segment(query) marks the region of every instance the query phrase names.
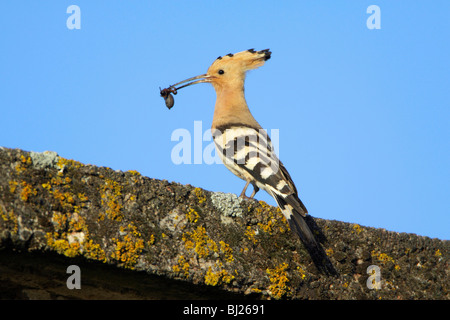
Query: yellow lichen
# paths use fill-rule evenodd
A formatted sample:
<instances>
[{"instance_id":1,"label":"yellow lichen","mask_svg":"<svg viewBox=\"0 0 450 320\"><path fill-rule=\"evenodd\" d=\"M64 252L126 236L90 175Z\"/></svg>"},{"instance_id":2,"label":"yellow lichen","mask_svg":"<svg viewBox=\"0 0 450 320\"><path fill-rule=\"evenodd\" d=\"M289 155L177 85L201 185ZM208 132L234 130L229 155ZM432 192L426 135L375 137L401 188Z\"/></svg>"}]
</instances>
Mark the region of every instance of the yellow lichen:
<instances>
[{"instance_id":1,"label":"yellow lichen","mask_svg":"<svg viewBox=\"0 0 450 320\"><path fill-rule=\"evenodd\" d=\"M22 190L20 196L21 200L25 202L28 201L29 197L33 195L37 195L37 192L31 185L24 181L21 182Z\"/></svg>"},{"instance_id":2,"label":"yellow lichen","mask_svg":"<svg viewBox=\"0 0 450 320\"><path fill-rule=\"evenodd\" d=\"M289 225L287 221L279 208L275 208L269 205L263 201L259 201L260 207L254 208L254 213L261 218L267 222L259 222L258 226L262 231L267 233L272 236L276 231L283 233L289 230Z\"/></svg>"},{"instance_id":3,"label":"yellow lichen","mask_svg":"<svg viewBox=\"0 0 450 320\"><path fill-rule=\"evenodd\" d=\"M131 173L133 176L141 176L141 175L138 171L134 170L128 170L127 172Z\"/></svg>"},{"instance_id":4,"label":"yellow lichen","mask_svg":"<svg viewBox=\"0 0 450 320\"><path fill-rule=\"evenodd\" d=\"M65 175L65 170L60 170L56 176L49 174L49 180L39 185L54 198L61 207L57 206L54 208L60 211L53 211L51 219L54 228L53 232L46 233L47 244L50 248L61 254L71 257L82 255L90 259L106 262L106 255L100 244L95 243L92 239L89 238L88 226L85 219L81 213L81 208L83 208L88 200L87 196L82 192L72 193L72 178ZM67 167L81 168L82 164L76 161L59 158L57 165L60 169ZM30 186L24 185L21 194L24 198L33 194L34 192L29 190Z\"/></svg>"},{"instance_id":5,"label":"yellow lichen","mask_svg":"<svg viewBox=\"0 0 450 320\"><path fill-rule=\"evenodd\" d=\"M15 171L19 174L26 170L32 163L32 161L30 157L25 158L25 156L21 155L21 159L20 163L18 163L15 167Z\"/></svg>"},{"instance_id":6,"label":"yellow lichen","mask_svg":"<svg viewBox=\"0 0 450 320\"><path fill-rule=\"evenodd\" d=\"M87 224L85 219L79 212L79 207L74 205L71 211L66 213L53 211L51 221L54 227L54 231L46 233L47 245L54 250L59 253L69 257L74 257L78 255L84 255L86 258L106 262L106 254L99 244L94 243L93 239L89 239L89 233Z\"/></svg>"},{"instance_id":7,"label":"yellow lichen","mask_svg":"<svg viewBox=\"0 0 450 320\"><path fill-rule=\"evenodd\" d=\"M207 200L206 197L203 192L202 189L198 188L196 188L195 187L194 192L198 200L199 204L201 204L205 202Z\"/></svg>"},{"instance_id":8,"label":"yellow lichen","mask_svg":"<svg viewBox=\"0 0 450 320\"><path fill-rule=\"evenodd\" d=\"M353 228L354 231L358 234L360 234L361 233L363 229L362 228L359 224L353 224L352 228Z\"/></svg>"},{"instance_id":9,"label":"yellow lichen","mask_svg":"<svg viewBox=\"0 0 450 320\"><path fill-rule=\"evenodd\" d=\"M88 201L88 197L83 193L78 193L77 195L78 199L82 202L84 202Z\"/></svg>"},{"instance_id":10,"label":"yellow lichen","mask_svg":"<svg viewBox=\"0 0 450 320\"><path fill-rule=\"evenodd\" d=\"M269 281L270 279L271 284L268 289L270 295L275 298L279 299L286 295L290 293L290 289L287 284L289 281L286 270L288 269L288 263L283 263L278 266L272 269L267 268L266 272L269 276Z\"/></svg>"},{"instance_id":11,"label":"yellow lichen","mask_svg":"<svg viewBox=\"0 0 450 320\"><path fill-rule=\"evenodd\" d=\"M299 274L301 279L304 280L306 277L305 271L299 266L297 266L296 270Z\"/></svg>"},{"instance_id":12,"label":"yellow lichen","mask_svg":"<svg viewBox=\"0 0 450 320\"><path fill-rule=\"evenodd\" d=\"M234 261L233 252L232 248L226 243L223 241L219 241L220 247L220 251L224 254L226 263L227 262L232 262Z\"/></svg>"},{"instance_id":13,"label":"yellow lichen","mask_svg":"<svg viewBox=\"0 0 450 320\"><path fill-rule=\"evenodd\" d=\"M214 272L211 266L208 269L204 279L206 285L215 286L223 284L227 284L231 282L235 277L229 273L229 272L224 269L222 263L218 260L213 268L218 270Z\"/></svg>"},{"instance_id":14,"label":"yellow lichen","mask_svg":"<svg viewBox=\"0 0 450 320\"><path fill-rule=\"evenodd\" d=\"M147 245L150 246L154 244L155 240L155 236L152 234L151 233L150 238L147 242Z\"/></svg>"},{"instance_id":15,"label":"yellow lichen","mask_svg":"<svg viewBox=\"0 0 450 320\"><path fill-rule=\"evenodd\" d=\"M56 232L64 232L67 228L67 222L68 218L67 215L58 212L54 212L51 220L53 224L54 228Z\"/></svg>"},{"instance_id":16,"label":"yellow lichen","mask_svg":"<svg viewBox=\"0 0 450 320\"><path fill-rule=\"evenodd\" d=\"M9 183L9 189L11 193L14 193L17 187L18 183L17 181L11 181L7 182Z\"/></svg>"},{"instance_id":17,"label":"yellow lichen","mask_svg":"<svg viewBox=\"0 0 450 320\"><path fill-rule=\"evenodd\" d=\"M71 193L66 191L62 191L58 188L53 188L53 189L49 191L53 196L56 200L58 200L62 207L67 211L73 211L73 205L75 202L74 195Z\"/></svg>"},{"instance_id":18,"label":"yellow lichen","mask_svg":"<svg viewBox=\"0 0 450 320\"><path fill-rule=\"evenodd\" d=\"M184 245L185 243L185 248L188 250L190 250L194 248L194 242L191 242L193 241L186 239L188 238L183 237Z\"/></svg>"},{"instance_id":19,"label":"yellow lichen","mask_svg":"<svg viewBox=\"0 0 450 320\"><path fill-rule=\"evenodd\" d=\"M88 232L86 222L84 218L76 212L74 212L71 216L71 218L69 222L69 230L72 232L79 232L81 231ZM73 207L76 208L76 206Z\"/></svg>"},{"instance_id":20,"label":"yellow lichen","mask_svg":"<svg viewBox=\"0 0 450 320\"><path fill-rule=\"evenodd\" d=\"M205 258L210 254L218 251L217 244L207 235L206 230L203 226L199 226L192 232L187 232L183 234L182 238L185 244L186 249L194 249L194 250L200 258Z\"/></svg>"},{"instance_id":21,"label":"yellow lichen","mask_svg":"<svg viewBox=\"0 0 450 320\"><path fill-rule=\"evenodd\" d=\"M129 224L126 229L124 228L120 230L127 233L119 239L113 238L112 241L114 242L115 248L112 254L111 253L111 258L117 261L126 268L133 269L139 258L141 253L144 248L144 241L141 237L141 234L133 224Z\"/></svg>"},{"instance_id":22,"label":"yellow lichen","mask_svg":"<svg viewBox=\"0 0 450 320\"><path fill-rule=\"evenodd\" d=\"M240 251L240 253L247 254L249 252L249 248L247 247L242 248L241 246Z\"/></svg>"},{"instance_id":23,"label":"yellow lichen","mask_svg":"<svg viewBox=\"0 0 450 320\"><path fill-rule=\"evenodd\" d=\"M40 185L46 190L49 191L53 190L52 189L52 187L50 183L44 183Z\"/></svg>"},{"instance_id":24,"label":"yellow lichen","mask_svg":"<svg viewBox=\"0 0 450 320\"><path fill-rule=\"evenodd\" d=\"M186 259L182 254L178 259L177 264L172 267L173 271L176 272L181 273L181 271L186 278L189 277L189 264L186 260Z\"/></svg>"},{"instance_id":25,"label":"yellow lichen","mask_svg":"<svg viewBox=\"0 0 450 320\"><path fill-rule=\"evenodd\" d=\"M59 253L64 255L68 257L74 257L80 254L81 244L77 241L69 242L68 238L66 233L60 234L56 232L48 232L46 235L47 241L47 245L52 248Z\"/></svg>"},{"instance_id":26,"label":"yellow lichen","mask_svg":"<svg viewBox=\"0 0 450 320\"><path fill-rule=\"evenodd\" d=\"M4 212L0 206L0 216L6 225L10 225L12 230L13 235L14 234L17 234L18 228L18 219L14 213L14 211L12 210L8 213L9 212Z\"/></svg>"},{"instance_id":27,"label":"yellow lichen","mask_svg":"<svg viewBox=\"0 0 450 320\"><path fill-rule=\"evenodd\" d=\"M329 248L325 250L326 255L329 256L333 255L334 254L334 250L331 248Z\"/></svg>"},{"instance_id":28,"label":"yellow lichen","mask_svg":"<svg viewBox=\"0 0 450 320\"><path fill-rule=\"evenodd\" d=\"M199 218L199 215L194 209L190 208L188 212L187 211L186 216L191 223L197 223Z\"/></svg>"},{"instance_id":29,"label":"yellow lichen","mask_svg":"<svg viewBox=\"0 0 450 320\"><path fill-rule=\"evenodd\" d=\"M84 256L85 256L90 259L106 262L106 256L105 251L101 248L100 244L95 244L91 238L90 240L85 242L83 247L84 251Z\"/></svg>"},{"instance_id":30,"label":"yellow lichen","mask_svg":"<svg viewBox=\"0 0 450 320\"><path fill-rule=\"evenodd\" d=\"M63 209L64 212L71 212L80 213L80 206L76 205L77 199L83 202L87 201L87 197L81 193L75 194L71 192L71 184L72 180L68 177L63 177L61 174L56 177L51 177L50 181L41 184L42 188L51 194L54 199L57 200Z\"/></svg>"},{"instance_id":31,"label":"yellow lichen","mask_svg":"<svg viewBox=\"0 0 450 320\"><path fill-rule=\"evenodd\" d=\"M25 166L30 166L32 164L32 160L30 156L29 155L26 159L24 155L21 155L21 160L22 164L27 165Z\"/></svg>"},{"instance_id":32,"label":"yellow lichen","mask_svg":"<svg viewBox=\"0 0 450 320\"><path fill-rule=\"evenodd\" d=\"M251 228L251 226L247 226L245 233L244 231L244 236L246 236L248 240L249 240L254 244L256 244L258 241L255 236L256 236L256 231Z\"/></svg>"},{"instance_id":33,"label":"yellow lichen","mask_svg":"<svg viewBox=\"0 0 450 320\"><path fill-rule=\"evenodd\" d=\"M396 270L400 270L400 266L397 264L396 264L394 259L385 253L377 252L374 249L371 253L372 256L374 257L379 261L384 264L388 262L392 262L394 265L394 269Z\"/></svg>"},{"instance_id":34,"label":"yellow lichen","mask_svg":"<svg viewBox=\"0 0 450 320\"><path fill-rule=\"evenodd\" d=\"M109 219L117 221L121 221L123 218L121 211L123 207L120 201L122 194L122 186L115 181L109 179L105 179L105 185L101 189L101 204L106 206L105 214Z\"/></svg>"},{"instance_id":35,"label":"yellow lichen","mask_svg":"<svg viewBox=\"0 0 450 320\"><path fill-rule=\"evenodd\" d=\"M66 158L59 157L57 163L57 165L59 169L63 169L65 166L69 167L73 167L77 169L85 165L77 161L69 159L64 159Z\"/></svg>"},{"instance_id":36,"label":"yellow lichen","mask_svg":"<svg viewBox=\"0 0 450 320\"><path fill-rule=\"evenodd\" d=\"M389 261L394 263L394 259L385 253L376 252L374 249L371 253L376 259L384 263L389 262Z\"/></svg>"}]
</instances>

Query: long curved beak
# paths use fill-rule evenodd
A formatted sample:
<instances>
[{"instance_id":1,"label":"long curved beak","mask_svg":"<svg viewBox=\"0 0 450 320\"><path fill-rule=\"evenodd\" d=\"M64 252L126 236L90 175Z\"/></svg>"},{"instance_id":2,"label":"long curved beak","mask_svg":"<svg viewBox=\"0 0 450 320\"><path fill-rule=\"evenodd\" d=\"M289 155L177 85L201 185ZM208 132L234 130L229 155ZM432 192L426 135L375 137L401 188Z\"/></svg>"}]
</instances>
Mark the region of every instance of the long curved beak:
<instances>
[{"instance_id":1,"label":"long curved beak","mask_svg":"<svg viewBox=\"0 0 450 320\"><path fill-rule=\"evenodd\" d=\"M192 85L200 83L204 83L211 82L212 76L208 76L207 74L201 74L203 75L196 76L182 81L170 86L168 89L174 89L175 91L186 87ZM189 83L179 86L180 85L187 82ZM196 80L198 81L193 81Z\"/></svg>"},{"instance_id":2,"label":"long curved beak","mask_svg":"<svg viewBox=\"0 0 450 320\"><path fill-rule=\"evenodd\" d=\"M200 83L204 83L211 82L214 77L212 76L208 76L207 74L203 74L198 76L190 78L187 79L170 86L167 88L161 90L161 87L160 90L160 94L164 99L167 107L170 109L173 107L174 103L174 99L172 95L173 94L177 95L177 90L184 88L188 86ZM183 84L185 85L180 85Z\"/></svg>"}]
</instances>

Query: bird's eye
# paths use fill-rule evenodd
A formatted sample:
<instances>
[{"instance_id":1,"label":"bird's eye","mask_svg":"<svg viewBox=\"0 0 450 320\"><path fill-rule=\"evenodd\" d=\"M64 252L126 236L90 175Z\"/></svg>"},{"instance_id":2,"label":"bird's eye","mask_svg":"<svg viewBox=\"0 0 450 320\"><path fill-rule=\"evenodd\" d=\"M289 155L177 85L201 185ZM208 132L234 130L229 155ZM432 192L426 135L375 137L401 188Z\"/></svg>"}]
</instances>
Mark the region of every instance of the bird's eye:
<instances>
[{"instance_id":1,"label":"bird's eye","mask_svg":"<svg viewBox=\"0 0 450 320\"><path fill-rule=\"evenodd\" d=\"M224 74L224 70L220 69L218 72L218 74L223 75Z\"/></svg>"}]
</instances>

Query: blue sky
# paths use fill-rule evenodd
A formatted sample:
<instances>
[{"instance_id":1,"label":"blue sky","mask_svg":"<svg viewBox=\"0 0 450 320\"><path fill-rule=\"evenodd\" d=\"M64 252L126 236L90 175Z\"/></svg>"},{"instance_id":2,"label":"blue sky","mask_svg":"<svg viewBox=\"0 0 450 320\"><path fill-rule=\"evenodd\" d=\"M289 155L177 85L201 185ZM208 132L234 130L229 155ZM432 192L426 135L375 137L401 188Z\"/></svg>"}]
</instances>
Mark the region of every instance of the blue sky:
<instances>
[{"instance_id":1,"label":"blue sky","mask_svg":"<svg viewBox=\"0 0 450 320\"><path fill-rule=\"evenodd\" d=\"M149 177L189 184L213 191L240 193L245 184L220 164L173 164L170 152L178 142L170 140L174 130L184 128L193 134L194 121L202 121L203 132L210 128L216 95L211 85L203 84L182 90L175 98L175 107L168 111L159 95L159 88L205 72L217 56L249 49L272 49L272 58L263 67L248 74L246 84L246 98L253 115L265 129L279 129L280 157L298 187L300 196L312 216L349 222L396 231L449 239L450 123L450 1L117 1L2 1L0 13L0 146L31 151L53 150L63 157L118 170L136 170ZM367 7L374 4L381 9L381 29L369 30L366 25ZM81 11L81 29L68 30L66 7L77 4ZM260 192L256 198L276 204L266 193Z\"/></svg>"}]
</instances>

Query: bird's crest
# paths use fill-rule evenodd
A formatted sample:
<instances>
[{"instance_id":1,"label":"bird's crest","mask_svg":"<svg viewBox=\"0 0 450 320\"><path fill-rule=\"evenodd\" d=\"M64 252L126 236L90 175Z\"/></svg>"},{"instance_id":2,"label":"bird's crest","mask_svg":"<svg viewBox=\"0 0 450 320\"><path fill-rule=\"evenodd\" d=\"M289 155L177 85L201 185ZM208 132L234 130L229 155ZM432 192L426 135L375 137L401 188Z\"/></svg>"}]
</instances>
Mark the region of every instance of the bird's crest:
<instances>
[{"instance_id":1,"label":"bird's crest","mask_svg":"<svg viewBox=\"0 0 450 320\"><path fill-rule=\"evenodd\" d=\"M253 69L255 69L263 65L271 56L271 51L268 49L257 51L250 49L245 51L239 52L234 54L230 53L222 57L223 56L218 57L213 63L208 70L208 74L212 70L219 69L225 66L231 66L235 69L238 69L244 72Z\"/></svg>"}]
</instances>

